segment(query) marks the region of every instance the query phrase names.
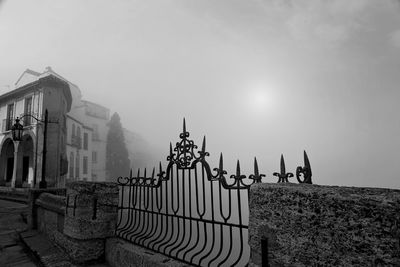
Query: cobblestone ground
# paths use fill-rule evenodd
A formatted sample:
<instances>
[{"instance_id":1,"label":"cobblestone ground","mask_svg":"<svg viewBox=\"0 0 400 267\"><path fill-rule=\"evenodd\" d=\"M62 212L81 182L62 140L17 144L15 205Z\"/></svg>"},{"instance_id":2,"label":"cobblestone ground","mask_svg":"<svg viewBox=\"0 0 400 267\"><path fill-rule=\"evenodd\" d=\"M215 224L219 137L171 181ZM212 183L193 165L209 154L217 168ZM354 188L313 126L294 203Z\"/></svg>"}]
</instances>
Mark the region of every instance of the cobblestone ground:
<instances>
[{"instance_id":1,"label":"cobblestone ground","mask_svg":"<svg viewBox=\"0 0 400 267\"><path fill-rule=\"evenodd\" d=\"M34 267L38 266L30 256L28 251L19 239L18 234L27 230L27 225L24 221L27 210L27 205L4 200L0 200L0 266L9 267L17 266L20 267Z\"/></svg>"}]
</instances>

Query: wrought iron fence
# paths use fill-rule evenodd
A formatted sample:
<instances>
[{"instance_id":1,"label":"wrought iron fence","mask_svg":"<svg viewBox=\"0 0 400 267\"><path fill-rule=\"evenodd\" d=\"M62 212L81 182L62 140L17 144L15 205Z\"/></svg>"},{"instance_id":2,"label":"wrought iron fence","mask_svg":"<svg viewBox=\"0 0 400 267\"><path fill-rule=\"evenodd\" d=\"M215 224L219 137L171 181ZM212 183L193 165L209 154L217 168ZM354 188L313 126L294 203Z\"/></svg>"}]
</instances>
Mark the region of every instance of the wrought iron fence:
<instances>
[{"instance_id":1,"label":"wrought iron fence","mask_svg":"<svg viewBox=\"0 0 400 267\"><path fill-rule=\"evenodd\" d=\"M223 156L221 152L218 167L212 170L205 158L210 155L206 150L206 141L205 136L200 150L189 137L184 120L180 141L173 147L170 143L170 152L167 158L168 165L165 171L160 163L157 175L154 168L150 176L145 169L143 174L139 171L134 177L131 170L129 177L118 177L118 183L121 188L120 193L119 214L116 235L135 244L166 255L170 257L193 265L204 266L243 266L247 264L247 259L243 256L250 251L247 242L248 218L242 215L248 210L248 192L251 185L255 183L260 183L264 175L259 172L257 160L254 160L254 173L247 178L241 172L239 160L237 164L236 173L227 179L223 164ZM300 177L304 173L303 168L307 171L308 166L298 168L296 174L299 182L308 182L305 177L302 181Z\"/></svg>"}]
</instances>

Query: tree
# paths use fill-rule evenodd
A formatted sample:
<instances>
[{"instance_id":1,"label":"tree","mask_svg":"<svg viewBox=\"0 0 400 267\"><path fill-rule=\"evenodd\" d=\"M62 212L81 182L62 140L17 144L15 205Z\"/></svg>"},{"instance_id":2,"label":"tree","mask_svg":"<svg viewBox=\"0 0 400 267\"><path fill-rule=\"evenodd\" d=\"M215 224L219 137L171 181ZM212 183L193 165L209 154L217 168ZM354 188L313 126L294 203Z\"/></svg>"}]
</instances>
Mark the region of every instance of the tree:
<instances>
[{"instance_id":1,"label":"tree","mask_svg":"<svg viewBox=\"0 0 400 267\"><path fill-rule=\"evenodd\" d=\"M107 137L106 152L106 165L107 177L109 181L114 181L120 176L124 177L129 175L130 163L128 156L128 152L125 143L122 125L121 124L119 115L115 112L112 116L108 125L109 129Z\"/></svg>"}]
</instances>

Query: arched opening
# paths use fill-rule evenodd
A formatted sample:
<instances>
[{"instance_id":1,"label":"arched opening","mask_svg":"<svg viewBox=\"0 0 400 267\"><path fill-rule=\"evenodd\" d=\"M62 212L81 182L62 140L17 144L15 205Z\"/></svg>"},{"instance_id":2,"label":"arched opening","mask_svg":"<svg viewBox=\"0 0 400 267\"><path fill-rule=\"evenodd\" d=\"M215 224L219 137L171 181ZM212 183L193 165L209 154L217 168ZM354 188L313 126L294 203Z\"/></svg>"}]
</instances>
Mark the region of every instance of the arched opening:
<instances>
[{"instance_id":1,"label":"arched opening","mask_svg":"<svg viewBox=\"0 0 400 267\"><path fill-rule=\"evenodd\" d=\"M24 135L19 145L20 146L19 150L20 154L19 159L19 165L22 171L21 170L21 175L17 175L17 181L19 178L21 182L24 187L28 186L33 184L34 168L34 146L32 137L29 135Z\"/></svg>"},{"instance_id":2,"label":"arched opening","mask_svg":"<svg viewBox=\"0 0 400 267\"><path fill-rule=\"evenodd\" d=\"M14 165L14 144L11 138L7 138L3 143L0 154L0 185L3 185L10 186L12 178Z\"/></svg>"}]
</instances>

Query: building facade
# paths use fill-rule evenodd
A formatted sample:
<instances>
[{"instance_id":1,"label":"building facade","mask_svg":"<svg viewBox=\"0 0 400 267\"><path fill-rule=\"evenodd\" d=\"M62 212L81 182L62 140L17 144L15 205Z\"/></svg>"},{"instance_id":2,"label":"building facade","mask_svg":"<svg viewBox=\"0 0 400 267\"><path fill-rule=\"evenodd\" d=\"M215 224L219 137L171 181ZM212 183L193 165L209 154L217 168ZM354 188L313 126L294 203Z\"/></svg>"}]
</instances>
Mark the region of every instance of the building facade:
<instances>
[{"instance_id":1,"label":"building facade","mask_svg":"<svg viewBox=\"0 0 400 267\"><path fill-rule=\"evenodd\" d=\"M109 131L108 123L110 119L110 113L109 109L95 103L84 100L82 102L84 106L84 115L83 117L85 122L92 130L92 136L91 141L92 147L91 151L92 167L92 171L91 173L93 181L106 181L107 174L106 171L106 148L108 129Z\"/></svg>"},{"instance_id":2,"label":"building facade","mask_svg":"<svg viewBox=\"0 0 400 267\"><path fill-rule=\"evenodd\" d=\"M51 74L47 74L38 76L38 73L31 71L27 71L17 82L15 89L0 96L0 127L1 131L0 136L0 186L24 187L34 187L43 179L42 174L43 149L44 137L44 118L45 110L48 110L49 118L47 129L46 178L47 186L54 187L63 183L62 178L66 171L66 145L65 143L67 134L66 119L66 114L71 110L72 97L68 83ZM21 141L13 141L12 136L11 129L15 122L17 117L21 118L20 122L23 126L23 135Z\"/></svg>"},{"instance_id":3,"label":"building facade","mask_svg":"<svg viewBox=\"0 0 400 267\"><path fill-rule=\"evenodd\" d=\"M44 110L48 109L50 121L55 121L48 124L46 178L52 177L49 186L64 187L66 182L79 180L92 181L106 181L106 140L108 131L109 109L95 103L83 100L79 87L47 67L43 73L36 72L28 69L20 76L15 85L15 89L0 96L0 126L2 130L0 134L0 186L33 187L37 185L41 178L41 165L43 145L43 125L42 121L44 114ZM16 148L11 138L11 128L17 117L21 117L28 113L38 118L38 122L30 116L26 116L20 121L24 126L24 136L18 151L16 173L13 168ZM12 180L13 176L17 177L14 185Z\"/></svg>"}]
</instances>

